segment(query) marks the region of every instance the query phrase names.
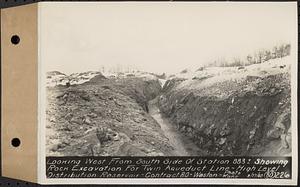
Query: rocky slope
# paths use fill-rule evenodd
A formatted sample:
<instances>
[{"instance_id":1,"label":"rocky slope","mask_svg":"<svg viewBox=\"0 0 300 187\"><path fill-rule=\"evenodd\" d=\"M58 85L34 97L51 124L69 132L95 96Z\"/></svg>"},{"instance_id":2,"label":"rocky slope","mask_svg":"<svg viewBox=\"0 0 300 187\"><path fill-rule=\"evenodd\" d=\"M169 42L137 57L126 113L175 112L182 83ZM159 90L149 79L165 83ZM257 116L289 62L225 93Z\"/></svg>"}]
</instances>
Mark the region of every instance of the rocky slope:
<instances>
[{"instance_id":1,"label":"rocky slope","mask_svg":"<svg viewBox=\"0 0 300 187\"><path fill-rule=\"evenodd\" d=\"M159 101L160 110L168 117L180 132L191 138L199 148L204 151L203 155L225 156L232 155L287 155L291 154L291 103L290 70L291 60L288 56L284 58L271 61L262 64L256 64L241 68L236 67L224 68L216 68L202 69L197 71L192 74L187 71L183 72L167 81L164 86Z\"/></svg>"},{"instance_id":2,"label":"rocky slope","mask_svg":"<svg viewBox=\"0 0 300 187\"><path fill-rule=\"evenodd\" d=\"M47 86L47 98L46 141L47 143L46 148L47 156L53 156L57 155L66 156L111 156L115 155L120 156L147 156L168 155L173 149L162 132L160 126L148 113L148 101L156 97L161 90L160 82L156 79L151 79L131 77L125 77L121 79L107 79L103 75L99 74L82 84L67 86L61 85L57 86Z\"/></svg>"}]
</instances>

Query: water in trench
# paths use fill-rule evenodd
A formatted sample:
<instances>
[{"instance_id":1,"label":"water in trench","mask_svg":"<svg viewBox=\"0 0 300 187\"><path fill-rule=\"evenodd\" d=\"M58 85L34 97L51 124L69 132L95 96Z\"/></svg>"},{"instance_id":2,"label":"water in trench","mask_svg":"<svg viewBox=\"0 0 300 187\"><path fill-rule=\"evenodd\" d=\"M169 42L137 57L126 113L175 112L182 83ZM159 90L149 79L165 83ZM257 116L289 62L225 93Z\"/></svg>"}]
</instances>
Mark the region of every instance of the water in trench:
<instances>
[{"instance_id":1,"label":"water in trench","mask_svg":"<svg viewBox=\"0 0 300 187\"><path fill-rule=\"evenodd\" d=\"M155 99L149 102L149 112L152 117L159 123L164 134L169 140L170 146L171 144L174 149L172 153L171 154L173 155L167 155L170 156L199 156L201 151L193 142L190 138L178 131L175 127L167 118L163 116L159 109L157 105L157 99Z\"/></svg>"}]
</instances>

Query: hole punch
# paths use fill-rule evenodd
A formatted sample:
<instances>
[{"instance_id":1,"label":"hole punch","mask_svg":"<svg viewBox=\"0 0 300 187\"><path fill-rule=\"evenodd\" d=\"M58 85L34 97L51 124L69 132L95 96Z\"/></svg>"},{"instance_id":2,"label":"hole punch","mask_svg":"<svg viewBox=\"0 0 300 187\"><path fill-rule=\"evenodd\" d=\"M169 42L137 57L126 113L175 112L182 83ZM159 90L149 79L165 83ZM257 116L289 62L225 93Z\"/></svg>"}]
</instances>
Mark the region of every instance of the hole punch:
<instances>
[{"instance_id":1,"label":"hole punch","mask_svg":"<svg viewBox=\"0 0 300 187\"><path fill-rule=\"evenodd\" d=\"M18 138L13 138L11 142L12 146L15 147L19 147L21 143L20 139Z\"/></svg>"},{"instance_id":2,"label":"hole punch","mask_svg":"<svg viewBox=\"0 0 300 187\"><path fill-rule=\"evenodd\" d=\"M20 37L17 35L13 35L11 38L11 43L15 45L17 45L20 41Z\"/></svg>"}]
</instances>

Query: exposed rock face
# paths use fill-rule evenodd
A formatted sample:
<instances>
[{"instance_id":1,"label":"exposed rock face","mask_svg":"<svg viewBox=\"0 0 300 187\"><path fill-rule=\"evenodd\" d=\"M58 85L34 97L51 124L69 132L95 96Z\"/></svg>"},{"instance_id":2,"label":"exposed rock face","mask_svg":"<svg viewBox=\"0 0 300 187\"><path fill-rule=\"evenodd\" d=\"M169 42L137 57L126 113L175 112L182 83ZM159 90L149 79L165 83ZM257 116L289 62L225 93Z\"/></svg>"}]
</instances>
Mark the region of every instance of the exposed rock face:
<instances>
[{"instance_id":1,"label":"exposed rock face","mask_svg":"<svg viewBox=\"0 0 300 187\"><path fill-rule=\"evenodd\" d=\"M291 123L290 117L291 113L290 93L291 93L289 72L279 74L259 77L255 76L249 76L236 80L230 80L220 81L201 88L194 89L188 86L181 86L185 83L183 79L173 79L166 82L162 94L159 99L159 106L162 112L171 119L174 125L183 133L191 137L198 146L207 152L207 155L216 155L220 156L229 155L287 155L291 153L290 129ZM201 85L203 80L193 80L191 84L197 84Z\"/></svg>"},{"instance_id":2,"label":"exposed rock face","mask_svg":"<svg viewBox=\"0 0 300 187\"><path fill-rule=\"evenodd\" d=\"M121 88L123 88L122 91L127 95L133 99L147 112L148 112L148 101L149 101L153 99L160 93L161 89L160 83L157 79L153 80L144 79L140 78L128 78L126 79L120 79L116 81L116 85Z\"/></svg>"},{"instance_id":3,"label":"exposed rock face","mask_svg":"<svg viewBox=\"0 0 300 187\"><path fill-rule=\"evenodd\" d=\"M111 156L115 155L132 156L161 155L168 154L172 149L161 130L159 124L147 113L148 101L152 99L158 95L161 89L159 81L138 78L107 79L100 76L96 76L90 81L80 85L74 85L70 87L64 86L47 87L47 105L46 127L47 143L46 147L48 156L62 155L67 156L86 156L90 155L99 156Z\"/></svg>"}]
</instances>

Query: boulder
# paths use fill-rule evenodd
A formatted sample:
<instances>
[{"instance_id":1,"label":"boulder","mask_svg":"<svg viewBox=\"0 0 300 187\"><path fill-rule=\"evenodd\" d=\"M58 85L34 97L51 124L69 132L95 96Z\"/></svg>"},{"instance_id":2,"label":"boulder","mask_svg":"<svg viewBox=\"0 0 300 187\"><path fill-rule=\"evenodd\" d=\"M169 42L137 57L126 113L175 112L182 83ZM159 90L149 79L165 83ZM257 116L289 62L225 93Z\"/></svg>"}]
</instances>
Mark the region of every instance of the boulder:
<instances>
[{"instance_id":1,"label":"boulder","mask_svg":"<svg viewBox=\"0 0 300 187\"><path fill-rule=\"evenodd\" d=\"M50 122L55 122L56 120L54 116L50 117Z\"/></svg>"},{"instance_id":2,"label":"boulder","mask_svg":"<svg viewBox=\"0 0 300 187\"><path fill-rule=\"evenodd\" d=\"M91 121L89 117L85 117L83 121L85 124L90 125L91 123Z\"/></svg>"},{"instance_id":3,"label":"boulder","mask_svg":"<svg viewBox=\"0 0 300 187\"><path fill-rule=\"evenodd\" d=\"M268 131L267 136L267 138L272 139L270 140L280 139L282 133L282 129L278 128L273 128L275 129L270 129L272 130Z\"/></svg>"},{"instance_id":4,"label":"boulder","mask_svg":"<svg viewBox=\"0 0 300 187\"><path fill-rule=\"evenodd\" d=\"M97 114L93 113L88 114L88 116L92 118L97 118Z\"/></svg>"},{"instance_id":5,"label":"boulder","mask_svg":"<svg viewBox=\"0 0 300 187\"><path fill-rule=\"evenodd\" d=\"M220 137L219 145L222 145L226 142L227 138L223 137L221 139Z\"/></svg>"}]
</instances>

